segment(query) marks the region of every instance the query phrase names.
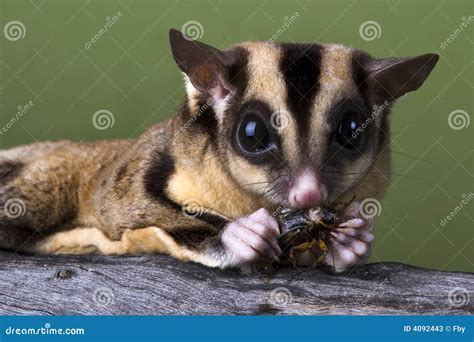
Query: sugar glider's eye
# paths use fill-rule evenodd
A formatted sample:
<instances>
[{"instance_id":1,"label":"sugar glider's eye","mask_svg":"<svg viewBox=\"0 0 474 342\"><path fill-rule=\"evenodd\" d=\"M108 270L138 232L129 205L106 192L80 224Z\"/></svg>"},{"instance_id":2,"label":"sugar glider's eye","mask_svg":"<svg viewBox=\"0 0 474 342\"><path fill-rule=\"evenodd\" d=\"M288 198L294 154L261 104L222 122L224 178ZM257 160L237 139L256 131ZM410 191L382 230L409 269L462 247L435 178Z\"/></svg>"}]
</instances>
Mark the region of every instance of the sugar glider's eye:
<instances>
[{"instance_id":1,"label":"sugar glider's eye","mask_svg":"<svg viewBox=\"0 0 474 342\"><path fill-rule=\"evenodd\" d=\"M272 144L269 130L265 122L258 116L254 114L248 114L242 120L238 129L237 134L238 141L240 145L246 152L253 153L257 153L262 152L268 149Z\"/></svg>"},{"instance_id":2,"label":"sugar glider's eye","mask_svg":"<svg viewBox=\"0 0 474 342\"><path fill-rule=\"evenodd\" d=\"M341 146L348 149L356 149L360 145L361 139L363 132L360 122L360 120L356 114L348 114L341 120L338 126L336 133L336 142Z\"/></svg>"}]
</instances>

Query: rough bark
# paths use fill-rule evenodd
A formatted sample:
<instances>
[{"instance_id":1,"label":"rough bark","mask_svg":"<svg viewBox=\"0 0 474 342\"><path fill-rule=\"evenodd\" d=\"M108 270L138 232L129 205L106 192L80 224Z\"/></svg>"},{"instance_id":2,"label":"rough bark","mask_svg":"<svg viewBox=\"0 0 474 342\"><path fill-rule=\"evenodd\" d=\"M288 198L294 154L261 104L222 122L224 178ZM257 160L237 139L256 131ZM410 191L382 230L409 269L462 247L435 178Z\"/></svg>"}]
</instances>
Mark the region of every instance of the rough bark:
<instances>
[{"instance_id":1,"label":"rough bark","mask_svg":"<svg viewBox=\"0 0 474 342\"><path fill-rule=\"evenodd\" d=\"M0 314L21 315L173 315L187 314L198 315L271 314L310 315L333 314L435 314L473 314L474 273L468 273L435 271L396 263L380 263L363 266L345 275L334 275L321 270L283 268L272 274L243 275L237 271L210 269L197 264L181 262L165 256L122 257L94 256L22 256L14 254L0 254Z\"/></svg>"}]
</instances>

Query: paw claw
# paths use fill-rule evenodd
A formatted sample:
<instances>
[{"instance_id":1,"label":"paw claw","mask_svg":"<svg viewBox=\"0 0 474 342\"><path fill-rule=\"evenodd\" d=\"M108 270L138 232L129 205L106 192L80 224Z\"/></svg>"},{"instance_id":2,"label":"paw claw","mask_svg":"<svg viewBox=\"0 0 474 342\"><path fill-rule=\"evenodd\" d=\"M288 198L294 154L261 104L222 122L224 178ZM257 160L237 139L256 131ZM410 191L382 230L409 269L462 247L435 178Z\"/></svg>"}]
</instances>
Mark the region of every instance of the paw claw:
<instances>
[{"instance_id":1,"label":"paw claw","mask_svg":"<svg viewBox=\"0 0 474 342\"><path fill-rule=\"evenodd\" d=\"M363 219L359 218L355 218L338 225L341 227L346 227L361 228L367 225L367 221Z\"/></svg>"},{"instance_id":2,"label":"paw claw","mask_svg":"<svg viewBox=\"0 0 474 342\"><path fill-rule=\"evenodd\" d=\"M226 266L231 267L237 266L241 267L248 264L252 264L265 259L279 261L278 256L281 252L278 242L279 230L275 219L264 209L260 209L255 212L245 217L236 220L227 225L221 237L222 243L225 249L228 261Z\"/></svg>"},{"instance_id":3,"label":"paw claw","mask_svg":"<svg viewBox=\"0 0 474 342\"><path fill-rule=\"evenodd\" d=\"M347 208L344 214L351 218L341 224L337 228L331 232L331 244L324 261L327 264L333 267L338 272L358 265L363 263L370 253L371 242L374 240L372 220L360 217L358 202L352 202Z\"/></svg>"}]
</instances>

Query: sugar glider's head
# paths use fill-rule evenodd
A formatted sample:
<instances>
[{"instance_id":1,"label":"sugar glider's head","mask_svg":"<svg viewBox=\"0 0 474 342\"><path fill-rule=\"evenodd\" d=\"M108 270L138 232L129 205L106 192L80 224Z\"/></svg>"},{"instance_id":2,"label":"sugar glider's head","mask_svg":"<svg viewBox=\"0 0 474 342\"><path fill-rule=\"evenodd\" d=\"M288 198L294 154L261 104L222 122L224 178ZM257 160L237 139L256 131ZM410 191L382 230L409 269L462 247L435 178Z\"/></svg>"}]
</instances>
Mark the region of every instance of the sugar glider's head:
<instances>
[{"instance_id":1,"label":"sugar glider's head","mask_svg":"<svg viewBox=\"0 0 474 342\"><path fill-rule=\"evenodd\" d=\"M325 44L284 44L265 42L252 42L239 44L227 50L222 51L202 43L188 39L178 31L170 30L170 39L173 56L186 78L188 114L192 116L207 115L199 120L212 143L218 150L224 166L237 183L247 190L262 196L272 203L285 203L298 208L330 203L352 195L361 196L362 187L371 186L377 195L383 190L388 179L389 129L388 115L393 102L401 96L420 87L433 69L438 59L436 54L427 54L415 57L376 59L361 51L339 45Z\"/></svg>"}]
</instances>

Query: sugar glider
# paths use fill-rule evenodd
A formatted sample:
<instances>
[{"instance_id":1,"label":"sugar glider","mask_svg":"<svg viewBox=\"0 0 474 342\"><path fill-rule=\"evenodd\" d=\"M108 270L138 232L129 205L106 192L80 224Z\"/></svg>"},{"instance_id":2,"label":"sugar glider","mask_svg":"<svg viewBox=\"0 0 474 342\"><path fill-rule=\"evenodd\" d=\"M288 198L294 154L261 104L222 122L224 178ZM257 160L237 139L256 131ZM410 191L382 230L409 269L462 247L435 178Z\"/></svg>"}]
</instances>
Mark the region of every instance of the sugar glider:
<instances>
[{"instance_id":1,"label":"sugar glider","mask_svg":"<svg viewBox=\"0 0 474 342\"><path fill-rule=\"evenodd\" d=\"M170 30L171 52L185 79L186 94L181 106L168 120L153 125L137 139L88 142L42 142L0 151L0 249L41 254L64 253L84 254L89 253L120 254L160 253L218 268L245 267L266 260L277 259L281 251L277 241L280 231L273 212L279 207L304 208L358 199L380 198L388 187L390 168L390 110L397 98L420 87L431 72L439 58L435 53L405 58L375 58L362 51L337 44L252 42L241 43L223 51L190 39L177 30ZM325 264L342 271L367 259L373 237L372 221L359 216L358 203L354 202L346 208L353 218L341 224L334 234ZM11 212L11 203L21 205L20 215Z\"/></svg>"}]
</instances>

